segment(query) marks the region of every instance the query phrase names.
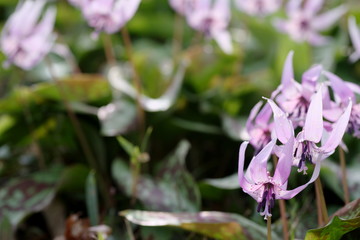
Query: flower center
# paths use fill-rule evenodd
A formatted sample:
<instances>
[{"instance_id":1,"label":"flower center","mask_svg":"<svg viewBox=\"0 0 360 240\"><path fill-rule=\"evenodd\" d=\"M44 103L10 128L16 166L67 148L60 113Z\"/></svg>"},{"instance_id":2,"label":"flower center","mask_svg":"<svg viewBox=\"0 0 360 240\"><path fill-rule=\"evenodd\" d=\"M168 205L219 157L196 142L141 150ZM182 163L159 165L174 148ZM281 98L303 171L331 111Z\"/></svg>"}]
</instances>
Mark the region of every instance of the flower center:
<instances>
[{"instance_id":1,"label":"flower center","mask_svg":"<svg viewBox=\"0 0 360 240\"><path fill-rule=\"evenodd\" d=\"M308 109L309 103L304 97L300 97L298 102L294 108L294 110L289 114L289 118L290 117L296 121L301 121L305 119Z\"/></svg>"},{"instance_id":2,"label":"flower center","mask_svg":"<svg viewBox=\"0 0 360 240\"><path fill-rule=\"evenodd\" d=\"M265 219L272 216L271 211L272 208L274 207L275 201L274 185L271 183L266 183L264 187L264 191L263 193L262 200L259 204L258 202L257 212L259 212L261 216L265 216Z\"/></svg>"},{"instance_id":3,"label":"flower center","mask_svg":"<svg viewBox=\"0 0 360 240\"><path fill-rule=\"evenodd\" d=\"M305 174L306 174L307 167L306 166L306 161L307 161L312 164L313 164L313 144L315 143L308 141L302 141L304 142L300 142L299 144L295 149L293 156L297 161L298 159L298 172L302 172L301 171Z\"/></svg>"}]
</instances>

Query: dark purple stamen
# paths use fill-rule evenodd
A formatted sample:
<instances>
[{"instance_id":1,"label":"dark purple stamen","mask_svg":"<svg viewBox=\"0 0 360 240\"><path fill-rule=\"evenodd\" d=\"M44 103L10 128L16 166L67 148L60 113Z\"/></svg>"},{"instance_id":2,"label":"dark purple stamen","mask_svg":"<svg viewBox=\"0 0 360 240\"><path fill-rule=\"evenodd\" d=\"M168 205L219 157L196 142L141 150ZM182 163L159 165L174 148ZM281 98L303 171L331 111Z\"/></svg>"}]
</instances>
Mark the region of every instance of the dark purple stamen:
<instances>
[{"instance_id":1,"label":"dark purple stamen","mask_svg":"<svg viewBox=\"0 0 360 240\"><path fill-rule=\"evenodd\" d=\"M261 212L265 211L266 207L266 205L268 206L267 210L270 215L271 213L271 209L274 207L275 203L275 194L273 191L274 185L270 183L266 183L268 184L265 184L265 189L263 193L262 200L258 205L257 208L257 212Z\"/></svg>"}]
</instances>

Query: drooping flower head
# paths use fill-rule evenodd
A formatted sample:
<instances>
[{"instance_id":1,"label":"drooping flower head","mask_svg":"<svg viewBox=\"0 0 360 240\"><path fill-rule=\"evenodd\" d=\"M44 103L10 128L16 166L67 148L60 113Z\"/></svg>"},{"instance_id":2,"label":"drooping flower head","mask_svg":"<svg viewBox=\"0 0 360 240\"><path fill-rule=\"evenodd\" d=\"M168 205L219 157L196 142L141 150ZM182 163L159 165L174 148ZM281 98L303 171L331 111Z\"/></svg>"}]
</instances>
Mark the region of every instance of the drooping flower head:
<instances>
[{"instance_id":1,"label":"drooping flower head","mask_svg":"<svg viewBox=\"0 0 360 240\"><path fill-rule=\"evenodd\" d=\"M79 6L82 12L84 17L87 21L89 25L95 29L95 30L92 36L96 38L100 32L105 32L109 34L114 33L118 31L134 16L140 4L141 0L83 0L81 1L70 1L75 5Z\"/></svg>"},{"instance_id":2,"label":"drooping flower head","mask_svg":"<svg viewBox=\"0 0 360 240\"><path fill-rule=\"evenodd\" d=\"M350 55L350 61L354 62L358 60L360 57L360 31L357 25L356 24L356 20L353 16L349 18L348 23L350 37L355 51Z\"/></svg>"},{"instance_id":3,"label":"drooping flower head","mask_svg":"<svg viewBox=\"0 0 360 240\"><path fill-rule=\"evenodd\" d=\"M240 11L242 11L250 15L257 16L265 16L273 13L277 11L281 7L282 1L283 0L236 0L235 2Z\"/></svg>"},{"instance_id":4,"label":"drooping flower head","mask_svg":"<svg viewBox=\"0 0 360 240\"><path fill-rule=\"evenodd\" d=\"M320 164L316 165L312 177L307 183L292 190L287 190L288 179L291 171L294 142L294 137L291 137L278 153L279 160L278 162L273 176L272 177L267 169L267 162L275 147L276 139L274 139L265 146L251 161L244 175L244 172L245 151L249 142L245 142L241 144L239 152L239 167L238 172L239 182L244 192L248 194L255 199L258 203L257 211L266 219L272 215L271 211L274 206L276 199L291 199L304 189L318 177L320 169Z\"/></svg>"},{"instance_id":5,"label":"drooping flower head","mask_svg":"<svg viewBox=\"0 0 360 240\"><path fill-rule=\"evenodd\" d=\"M323 117L323 103L321 87L319 88L316 94L312 97L306 117L304 126L296 137L294 145L295 145L293 155L293 164L299 168L298 171L302 171L305 175L307 170L306 163L317 164L332 154L341 141L347 127L349 120L352 106L352 102L350 100L345 110L339 118L331 127L330 133L325 131L329 130L325 128ZM279 140L283 143L287 142L294 134L294 129L288 125L286 115L272 100L268 99L268 101L274 113L274 121L275 125L274 129ZM317 146L321 140L323 146Z\"/></svg>"},{"instance_id":6,"label":"drooping flower head","mask_svg":"<svg viewBox=\"0 0 360 240\"><path fill-rule=\"evenodd\" d=\"M317 15L323 6L324 0L313 0L309 1L301 0L290 0L287 5L286 11L288 18L287 20L276 20L275 25L279 31L286 33L296 42L301 42L306 41L313 45L321 45L325 44L328 40L328 38L321 35L318 33L325 30L332 26L348 9L344 6L340 6L327 12Z\"/></svg>"},{"instance_id":7,"label":"drooping flower head","mask_svg":"<svg viewBox=\"0 0 360 240\"><path fill-rule=\"evenodd\" d=\"M187 20L189 25L193 28L203 33L208 37L215 39L215 40L223 51L229 55L232 51L232 46L231 37L227 29L230 19L230 13L229 0L215 0L212 4L212 0L197 0L192 11L187 14Z\"/></svg>"},{"instance_id":8,"label":"drooping flower head","mask_svg":"<svg viewBox=\"0 0 360 240\"><path fill-rule=\"evenodd\" d=\"M294 77L293 64L293 54L292 50L288 55L285 62L283 70L282 78L280 86L273 92L272 97L279 105L282 110L286 112L293 123L295 128L298 126L303 126L305 120L306 114L308 110L311 98L315 93L316 89L318 85L318 80L321 75L322 71L322 65L317 65L313 66L302 75L302 80L301 84L295 81Z\"/></svg>"},{"instance_id":9,"label":"drooping flower head","mask_svg":"<svg viewBox=\"0 0 360 240\"><path fill-rule=\"evenodd\" d=\"M54 43L56 37L53 31L53 27L56 15L56 9L53 7L49 7L40 21L39 20L46 2L45 0L31 0L27 1L21 1L18 5L15 12L10 17L6 23L1 34L0 41L1 49L8 59L4 64L6 68L9 64L13 64L23 69L28 70L38 64L51 49Z\"/></svg>"},{"instance_id":10,"label":"drooping flower head","mask_svg":"<svg viewBox=\"0 0 360 240\"><path fill-rule=\"evenodd\" d=\"M360 86L354 83L344 81L341 78L330 72L325 71L324 74L329 80L335 96L335 104L332 105L332 108L325 112L325 117L331 121L336 121L339 117L341 112L345 109L349 102L353 102L354 104L352 107L349 122L347 127L347 131L355 137L360 139L360 103L356 103L356 94L360 94Z\"/></svg>"}]
</instances>

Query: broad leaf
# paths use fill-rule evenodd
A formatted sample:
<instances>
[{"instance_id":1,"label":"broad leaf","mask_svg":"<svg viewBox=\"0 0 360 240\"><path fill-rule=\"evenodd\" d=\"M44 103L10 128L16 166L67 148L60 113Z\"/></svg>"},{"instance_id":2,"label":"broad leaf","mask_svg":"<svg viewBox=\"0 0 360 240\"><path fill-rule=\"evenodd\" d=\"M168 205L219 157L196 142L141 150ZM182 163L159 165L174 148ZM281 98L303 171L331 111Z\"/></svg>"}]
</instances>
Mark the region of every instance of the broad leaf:
<instances>
[{"instance_id":1,"label":"broad leaf","mask_svg":"<svg viewBox=\"0 0 360 240\"><path fill-rule=\"evenodd\" d=\"M229 240L236 239L266 239L267 233L266 228L262 227L251 221L239 215L221 212L212 212L208 211L193 213L179 213L159 212L155 212L132 210L120 211L120 215L125 217L125 218L133 223L143 226L154 226L152 227L168 226L177 227L182 229L199 233L212 238ZM272 235L273 239L280 239L274 232Z\"/></svg>"},{"instance_id":2,"label":"broad leaf","mask_svg":"<svg viewBox=\"0 0 360 240\"><path fill-rule=\"evenodd\" d=\"M18 178L11 180L2 186L0 192L0 219L7 217L12 225L15 226L28 214L40 211L49 205L55 195L56 183L60 174L60 168L54 168L43 172L38 172L28 177Z\"/></svg>"},{"instance_id":3,"label":"broad leaf","mask_svg":"<svg viewBox=\"0 0 360 240\"><path fill-rule=\"evenodd\" d=\"M235 189L239 189L240 187L238 179L238 174L236 173L229 176L223 178L215 179L205 179L204 182L209 185L213 186L217 188L224 189L232 190Z\"/></svg>"},{"instance_id":4,"label":"broad leaf","mask_svg":"<svg viewBox=\"0 0 360 240\"><path fill-rule=\"evenodd\" d=\"M360 198L348 204L344 207L336 212L330 223L329 223L324 227L317 229L309 230L306 235L305 240L315 240L321 239L332 240L336 240L341 239L342 236L347 233L360 228Z\"/></svg>"}]
</instances>

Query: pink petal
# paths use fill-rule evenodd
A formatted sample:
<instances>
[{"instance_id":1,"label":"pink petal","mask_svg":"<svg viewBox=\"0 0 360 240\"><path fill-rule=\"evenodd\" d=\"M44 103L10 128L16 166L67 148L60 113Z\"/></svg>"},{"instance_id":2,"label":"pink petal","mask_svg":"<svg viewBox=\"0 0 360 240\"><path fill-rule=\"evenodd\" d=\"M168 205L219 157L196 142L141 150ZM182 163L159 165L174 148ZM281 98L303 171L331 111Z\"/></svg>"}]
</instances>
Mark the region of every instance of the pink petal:
<instances>
[{"instance_id":1,"label":"pink petal","mask_svg":"<svg viewBox=\"0 0 360 240\"><path fill-rule=\"evenodd\" d=\"M293 137L294 133L293 127L291 123L288 119L286 115L271 99L267 99L272 109L274 115L275 131L276 135L280 142L284 144L292 137Z\"/></svg>"},{"instance_id":2,"label":"pink petal","mask_svg":"<svg viewBox=\"0 0 360 240\"><path fill-rule=\"evenodd\" d=\"M271 117L272 113L272 111L270 106L267 102L264 107L261 110L257 116L255 120L256 124L265 128L265 127L269 125L269 121Z\"/></svg>"},{"instance_id":3,"label":"pink petal","mask_svg":"<svg viewBox=\"0 0 360 240\"><path fill-rule=\"evenodd\" d=\"M345 132L347 128L352 108L352 102L350 101L344 113L343 114L334 125L333 130L330 134L329 137L326 142L320 149L325 153L330 152L335 150L335 149L340 143Z\"/></svg>"},{"instance_id":4,"label":"pink petal","mask_svg":"<svg viewBox=\"0 0 360 240\"><path fill-rule=\"evenodd\" d=\"M323 69L321 65L316 65L305 72L302 76L302 95L308 100L310 100L316 89L317 82L322 72L322 68Z\"/></svg>"},{"instance_id":5,"label":"pink petal","mask_svg":"<svg viewBox=\"0 0 360 240\"><path fill-rule=\"evenodd\" d=\"M300 10L301 6L301 4L303 0L289 0L288 4L286 6L286 11L288 16L290 16L296 12Z\"/></svg>"},{"instance_id":6,"label":"pink petal","mask_svg":"<svg viewBox=\"0 0 360 240\"><path fill-rule=\"evenodd\" d=\"M232 43L231 36L229 32L225 30L221 31L217 31L213 33L212 32L212 36L224 53L229 54L230 54L233 52L233 48Z\"/></svg>"},{"instance_id":7,"label":"pink petal","mask_svg":"<svg viewBox=\"0 0 360 240\"><path fill-rule=\"evenodd\" d=\"M249 173L248 175L251 179L253 182L258 183L264 182L268 180L267 167L267 162L272 152L274 146L276 142L276 139L274 139L266 145L252 160L249 165L247 171L250 171L250 175Z\"/></svg>"},{"instance_id":8,"label":"pink petal","mask_svg":"<svg viewBox=\"0 0 360 240\"><path fill-rule=\"evenodd\" d=\"M360 32L356 24L356 20L354 16L350 16L352 17L349 17L348 22L349 32L351 40L356 52L360 53Z\"/></svg>"},{"instance_id":9,"label":"pink petal","mask_svg":"<svg viewBox=\"0 0 360 240\"><path fill-rule=\"evenodd\" d=\"M254 122L255 118L259 112L260 109L263 103L264 102L260 101L251 109L247 122L246 123L246 128L248 131L254 127L253 120Z\"/></svg>"},{"instance_id":10,"label":"pink petal","mask_svg":"<svg viewBox=\"0 0 360 240\"><path fill-rule=\"evenodd\" d=\"M290 51L287 56L285 62L283 69L281 84L282 85L284 89L288 88L291 83L291 82L294 78L293 63L293 59L294 51Z\"/></svg>"},{"instance_id":11,"label":"pink petal","mask_svg":"<svg viewBox=\"0 0 360 240\"><path fill-rule=\"evenodd\" d=\"M344 6L343 5L338 7L320 15L314 18L313 19L311 23L312 28L315 30L320 31L328 29L330 27L337 22L340 17L346 13L348 9Z\"/></svg>"},{"instance_id":12,"label":"pink petal","mask_svg":"<svg viewBox=\"0 0 360 240\"><path fill-rule=\"evenodd\" d=\"M245 153L247 146L249 142L246 141L242 143L239 150L239 156L238 169L238 173L239 185L247 192L251 190L252 184L249 183L244 176L244 167Z\"/></svg>"},{"instance_id":13,"label":"pink petal","mask_svg":"<svg viewBox=\"0 0 360 240\"><path fill-rule=\"evenodd\" d=\"M277 164L273 179L276 183L280 185L284 185L287 181L291 171L291 168L293 160L293 159L294 137L291 137L287 143L286 143L282 149L281 154L281 155Z\"/></svg>"},{"instance_id":14,"label":"pink petal","mask_svg":"<svg viewBox=\"0 0 360 240\"><path fill-rule=\"evenodd\" d=\"M304 128L304 139L313 142L318 143L321 139L323 131L323 117L322 108L323 110L322 101L322 95L321 86L320 88L311 101L309 107L305 121Z\"/></svg>"},{"instance_id":15,"label":"pink petal","mask_svg":"<svg viewBox=\"0 0 360 240\"><path fill-rule=\"evenodd\" d=\"M350 97L353 102L356 102L356 100L355 96L353 92L346 84L343 80L334 74L330 72L326 71L324 71L324 74L330 81L332 88L335 93L335 94L339 96L342 102L347 103Z\"/></svg>"},{"instance_id":16,"label":"pink petal","mask_svg":"<svg viewBox=\"0 0 360 240\"><path fill-rule=\"evenodd\" d=\"M322 6L323 6L324 0L312 0L308 1L305 1L305 3L304 10L311 15L314 15L321 10Z\"/></svg>"},{"instance_id":17,"label":"pink petal","mask_svg":"<svg viewBox=\"0 0 360 240\"><path fill-rule=\"evenodd\" d=\"M290 199L294 197L304 189L311 183L315 181L318 177L320 172L321 165L319 164L315 164L315 166L312 177L311 178L307 183L296 188L292 190L288 190L282 191L278 194L277 199Z\"/></svg>"}]
</instances>

